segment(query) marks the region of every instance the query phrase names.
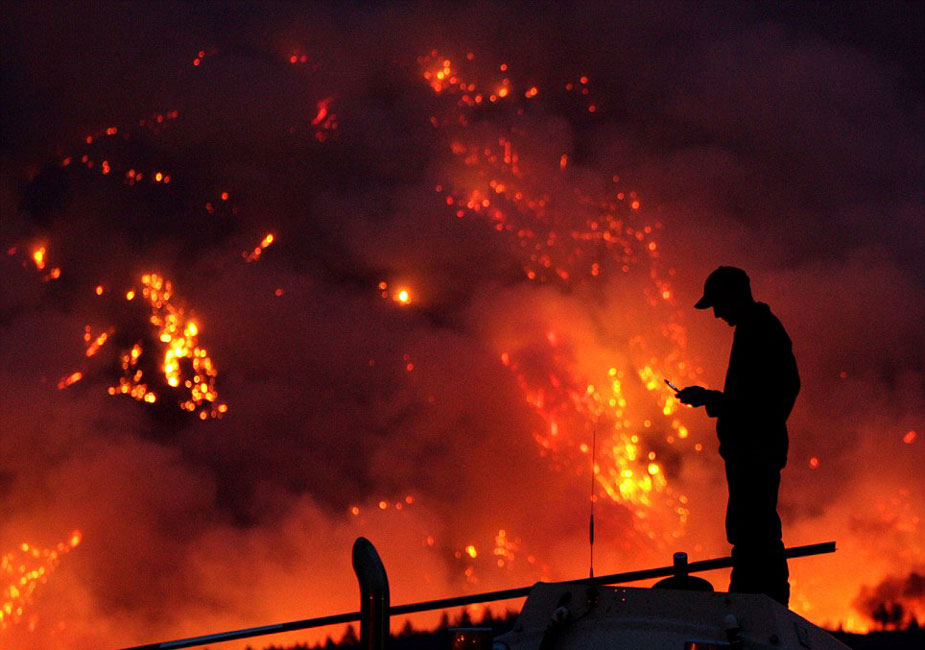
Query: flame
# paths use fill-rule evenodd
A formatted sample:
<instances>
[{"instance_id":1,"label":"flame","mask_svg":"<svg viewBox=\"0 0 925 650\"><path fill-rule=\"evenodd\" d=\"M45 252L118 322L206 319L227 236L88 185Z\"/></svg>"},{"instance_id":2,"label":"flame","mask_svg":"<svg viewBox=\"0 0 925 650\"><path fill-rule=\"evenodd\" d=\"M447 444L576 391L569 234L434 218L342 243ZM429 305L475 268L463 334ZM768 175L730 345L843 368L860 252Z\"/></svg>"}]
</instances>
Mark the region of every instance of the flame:
<instances>
[{"instance_id":1,"label":"flame","mask_svg":"<svg viewBox=\"0 0 925 650\"><path fill-rule=\"evenodd\" d=\"M150 308L149 322L156 328L156 339L162 347L160 368L165 382L170 389L187 389L188 395L179 401L180 409L198 413L200 419L219 418L227 411L227 405L219 401L216 386L217 370L206 349L198 344L199 326L195 321L186 317L184 308L172 304L173 292L172 282L155 273L142 275L142 296ZM125 394L145 403L155 403L160 396L147 384L140 362L145 350L139 341L121 355L123 374L117 386L111 386L108 390L111 395ZM126 294L126 300L133 300L136 294L134 288Z\"/></svg>"},{"instance_id":2,"label":"flame","mask_svg":"<svg viewBox=\"0 0 925 650\"><path fill-rule=\"evenodd\" d=\"M77 547L82 542L82 533L78 530L74 530L66 541L58 543L54 548L40 548L24 542L16 549L5 554L0 559L0 573L5 579L7 585L0 593L0 629L5 629L21 620L38 586L46 582L49 576L59 564L61 557Z\"/></svg>"},{"instance_id":3,"label":"flame","mask_svg":"<svg viewBox=\"0 0 925 650\"><path fill-rule=\"evenodd\" d=\"M445 113L430 120L445 135L447 147L456 163L435 190L455 217L485 220L510 243L510 250L520 259L524 275L528 281L575 286L642 267L651 281L646 303L654 309L672 308L673 289L662 271L656 238L662 224L646 220L636 191L594 194L573 182L568 153L547 161L522 154L522 142L529 145L531 136L523 130L508 129L493 138L467 129L485 96L491 101L525 101L540 93L536 84L518 96L516 79L481 73L468 64L459 64L435 51L420 59L423 77L438 96L446 97ZM599 447L593 476L603 495L633 511L638 526L653 540L658 535L652 514L663 511L674 514L670 535L679 536L687 519L686 496L671 489L657 449L687 439L689 431L679 416L679 403L661 381L665 377L691 378L693 364L686 357L686 333L676 312L665 312L667 322L659 341L637 335L626 342L631 358L619 363L603 361L595 367L581 367L560 332L549 331L545 341L526 342L518 349L500 350L501 362L513 372L528 404L540 415L546 427L534 435L541 455L578 467L588 467L592 431L597 431ZM589 97L589 77L566 84L566 91ZM646 392L657 407L659 419L647 414L650 407L641 401ZM538 173L543 167L559 170L556 176ZM494 69L508 72L507 63ZM582 106L593 113L597 105ZM384 283L380 285L384 297L388 295Z\"/></svg>"}]
</instances>

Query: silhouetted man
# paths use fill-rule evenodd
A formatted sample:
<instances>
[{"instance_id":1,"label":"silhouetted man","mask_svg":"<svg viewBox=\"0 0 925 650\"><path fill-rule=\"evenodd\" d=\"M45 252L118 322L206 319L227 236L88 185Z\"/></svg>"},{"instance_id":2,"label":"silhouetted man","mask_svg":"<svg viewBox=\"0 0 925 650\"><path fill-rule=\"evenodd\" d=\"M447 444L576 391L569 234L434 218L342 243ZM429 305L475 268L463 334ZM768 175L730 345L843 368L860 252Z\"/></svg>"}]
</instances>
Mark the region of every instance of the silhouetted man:
<instances>
[{"instance_id":1,"label":"silhouetted man","mask_svg":"<svg viewBox=\"0 0 925 650\"><path fill-rule=\"evenodd\" d=\"M736 267L720 267L709 275L705 283L703 296L694 307L698 309L713 308L714 315L736 328L723 391L709 390L699 386L686 387L677 393L681 402L694 406L705 406L709 417L716 417L720 456L724 459L729 495L726 516L727 539L733 546L732 554L734 562L729 591L744 593L765 593L784 605L789 601L789 575L782 540L781 522L776 510L781 470L786 465L788 446L786 423L800 388L800 381L790 339L781 323L771 312L768 306L753 299L747 274Z\"/></svg>"}]
</instances>

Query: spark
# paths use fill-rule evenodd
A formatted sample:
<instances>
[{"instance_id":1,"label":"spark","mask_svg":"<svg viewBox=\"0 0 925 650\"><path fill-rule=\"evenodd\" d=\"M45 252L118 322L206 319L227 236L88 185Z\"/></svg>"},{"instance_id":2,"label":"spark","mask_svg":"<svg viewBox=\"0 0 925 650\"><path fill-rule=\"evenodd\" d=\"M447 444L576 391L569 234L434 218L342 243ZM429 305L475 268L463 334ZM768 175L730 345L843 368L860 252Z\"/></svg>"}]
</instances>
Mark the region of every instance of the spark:
<instances>
[{"instance_id":1,"label":"spark","mask_svg":"<svg viewBox=\"0 0 925 650\"><path fill-rule=\"evenodd\" d=\"M310 121L315 139L320 142L326 141L338 127L337 115L331 109L331 104L334 97L327 97L317 102L315 115Z\"/></svg>"},{"instance_id":2,"label":"spark","mask_svg":"<svg viewBox=\"0 0 925 650\"><path fill-rule=\"evenodd\" d=\"M250 251L242 251L242 257L249 263L258 261L261 257L264 251L275 241L275 237L272 233L268 233L254 249Z\"/></svg>"},{"instance_id":3,"label":"spark","mask_svg":"<svg viewBox=\"0 0 925 650\"><path fill-rule=\"evenodd\" d=\"M38 270L43 270L46 264L45 259L46 253L46 249L44 246L40 246L32 252L32 258Z\"/></svg>"},{"instance_id":4,"label":"spark","mask_svg":"<svg viewBox=\"0 0 925 650\"><path fill-rule=\"evenodd\" d=\"M69 386L79 381L83 378L83 374L79 371L76 371L60 380L57 385L58 390L63 390Z\"/></svg>"}]
</instances>

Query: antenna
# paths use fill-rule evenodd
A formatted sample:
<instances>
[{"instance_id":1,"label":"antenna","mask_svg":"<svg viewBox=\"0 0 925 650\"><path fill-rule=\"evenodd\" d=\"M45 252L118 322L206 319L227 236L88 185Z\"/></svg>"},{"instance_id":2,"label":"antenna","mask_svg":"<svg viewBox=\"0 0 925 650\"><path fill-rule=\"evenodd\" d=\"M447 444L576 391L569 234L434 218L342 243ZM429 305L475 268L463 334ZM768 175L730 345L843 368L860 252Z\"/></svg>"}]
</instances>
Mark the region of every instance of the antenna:
<instances>
[{"instance_id":1,"label":"antenna","mask_svg":"<svg viewBox=\"0 0 925 650\"><path fill-rule=\"evenodd\" d=\"M589 545L590 549L590 564L589 575L590 579L594 579L594 573L593 569L594 557L593 549L594 541L594 509L595 497L594 492L596 445L596 424L593 429L592 438L591 461L590 501Z\"/></svg>"}]
</instances>

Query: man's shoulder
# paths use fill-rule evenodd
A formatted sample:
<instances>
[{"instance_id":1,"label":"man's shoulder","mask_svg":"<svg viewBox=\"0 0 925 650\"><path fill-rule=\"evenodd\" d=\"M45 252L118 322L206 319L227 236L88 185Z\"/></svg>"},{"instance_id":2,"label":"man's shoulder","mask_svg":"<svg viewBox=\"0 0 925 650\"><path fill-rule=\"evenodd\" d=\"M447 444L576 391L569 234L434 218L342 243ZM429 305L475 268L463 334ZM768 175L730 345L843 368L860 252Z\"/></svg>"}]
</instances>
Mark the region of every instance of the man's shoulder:
<instances>
[{"instance_id":1,"label":"man's shoulder","mask_svg":"<svg viewBox=\"0 0 925 650\"><path fill-rule=\"evenodd\" d=\"M754 336L761 338L783 339L790 345L790 338L779 318L773 313L768 305L760 302L756 302L750 311L748 319L744 323L746 332Z\"/></svg>"}]
</instances>

